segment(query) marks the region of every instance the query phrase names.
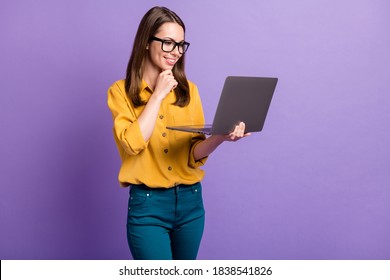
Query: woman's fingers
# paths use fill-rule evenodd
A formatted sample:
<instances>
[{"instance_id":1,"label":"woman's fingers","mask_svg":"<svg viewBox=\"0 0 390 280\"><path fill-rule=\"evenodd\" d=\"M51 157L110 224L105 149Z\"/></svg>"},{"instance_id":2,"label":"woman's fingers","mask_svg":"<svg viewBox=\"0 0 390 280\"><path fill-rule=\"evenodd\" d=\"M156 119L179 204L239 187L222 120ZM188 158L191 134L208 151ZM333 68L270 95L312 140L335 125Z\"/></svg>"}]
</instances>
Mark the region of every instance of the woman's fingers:
<instances>
[{"instance_id":1,"label":"woman's fingers","mask_svg":"<svg viewBox=\"0 0 390 280\"><path fill-rule=\"evenodd\" d=\"M155 88L155 92L158 94L162 94L164 98L171 90L177 87L178 83L174 77L172 71L169 69L161 72L157 80Z\"/></svg>"},{"instance_id":2,"label":"woman's fingers","mask_svg":"<svg viewBox=\"0 0 390 280\"><path fill-rule=\"evenodd\" d=\"M242 137L244 136L245 128L245 123L241 122L240 123L238 126L238 131L237 135L238 137Z\"/></svg>"},{"instance_id":3,"label":"woman's fingers","mask_svg":"<svg viewBox=\"0 0 390 280\"><path fill-rule=\"evenodd\" d=\"M166 69L168 70L164 70L161 74L166 77L165 78L165 79L168 84L168 86L170 89L171 90L177 87L178 83L174 77L171 69Z\"/></svg>"},{"instance_id":4,"label":"woman's fingers","mask_svg":"<svg viewBox=\"0 0 390 280\"><path fill-rule=\"evenodd\" d=\"M240 122L239 124L235 126L234 130L229 135L229 140L232 141L236 141L246 136L249 136L250 134L251 133L245 134L245 124L244 122Z\"/></svg>"}]
</instances>

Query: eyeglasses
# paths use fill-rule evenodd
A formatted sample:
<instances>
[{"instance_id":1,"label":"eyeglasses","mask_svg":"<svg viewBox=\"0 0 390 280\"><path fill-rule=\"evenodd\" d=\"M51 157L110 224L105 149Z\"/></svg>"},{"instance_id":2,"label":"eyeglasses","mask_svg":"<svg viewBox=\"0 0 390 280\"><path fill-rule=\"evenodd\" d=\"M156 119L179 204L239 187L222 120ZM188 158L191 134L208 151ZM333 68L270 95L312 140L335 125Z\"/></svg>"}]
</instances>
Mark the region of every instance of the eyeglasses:
<instances>
[{"instance_id":1,"label":"eyeglasses","mask_svg":"<svg viewBox=\"0 0 390 280\"><path fill-rule=\"evenodd\" d=\"M162 51L167 52L172 52L176 47L177 46L180 54L184 54L188 49L188 48L190 45L191 44L185 41L177 42L176 42L172 40L168 39L167 40L161 39L153 36L149 39L152 41L157 41L161 42L161 47Z\"/></svg>"}]
</instances>

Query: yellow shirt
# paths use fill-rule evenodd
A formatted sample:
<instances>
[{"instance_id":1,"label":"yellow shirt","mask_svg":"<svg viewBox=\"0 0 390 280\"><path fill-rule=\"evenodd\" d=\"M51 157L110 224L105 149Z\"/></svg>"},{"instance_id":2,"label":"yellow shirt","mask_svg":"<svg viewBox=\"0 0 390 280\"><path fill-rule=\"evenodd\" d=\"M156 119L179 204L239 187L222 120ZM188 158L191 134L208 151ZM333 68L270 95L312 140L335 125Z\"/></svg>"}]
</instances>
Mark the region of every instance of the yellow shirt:
<instances>
[{"instance_id":1,"label":"yellow shirt","mask_svg":"<svg viewBox=\"0 0 390 280\"><path fill-rule=\"evenodd\" d=\"M145 106L134 107L124 89L125 81L121 80L114 83L108 90L108 105L112 113L114 138L119 152L122 163L118 178L121 186L126 186L130 183L135 184L144 184L150 187L159 187L168 188L180 184L193 184L202 180L205 172L198 167L203 166L207 158L195 161L193 151L196 145L205 139L204 135L166 129L167 126L175 125L204 124L204 114L198 90L195 84L189 81L190 97L190 102L188 106L182 107L172 105L176 99L174 92L170 92L161 104L153 133L148 141L144 141L138 122L138 117L142 112ZM142 100L148 101L152 93L146 82L142 80L141 95Z\"/></svg>"}]
</instances>

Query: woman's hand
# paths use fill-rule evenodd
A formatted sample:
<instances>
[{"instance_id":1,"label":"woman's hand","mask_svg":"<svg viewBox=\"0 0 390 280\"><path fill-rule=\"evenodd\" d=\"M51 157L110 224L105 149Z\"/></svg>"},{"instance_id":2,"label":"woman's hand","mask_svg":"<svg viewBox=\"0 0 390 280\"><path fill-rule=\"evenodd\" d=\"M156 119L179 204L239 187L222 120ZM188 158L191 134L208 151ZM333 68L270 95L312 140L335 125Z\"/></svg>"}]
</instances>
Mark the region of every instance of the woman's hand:
<instances>
[{"instance_id":1,"label":"woman's hand","mask_svg":"<svg viewBox=\"0 0 390 280\"><path fill-rule=\"evenodd\" d=\"M235 126L234 130L229 134L228 135L224 135L224 140L226 141L230 141L234 142L239 140L243 138L251 135L251 133L245 133L245 124L244 122L240 122L239 124Z\"/></svg>"},{"instance_id":2,"label":"woman's hand","mask_svg":"<svg viewBox=\"0 0 390 280\"><path fill-rule=\"evenodd\" d=\"M194 156L195 160L199 160L209 155L221 144L226 141L229 141L234 142L239 140L252 134L250 133L245 133L245 123L241 122L239 124L235 126L234 130L229 134L225 135L213 135L207 138L196 146L194 150Z\"/></svg>"},{"instance_id":3,"label":"woman's hand","mask_svg":"<svg viewBox=\"0 0 390 280\"><path fill-rule=\"evenodd\" d=\"M160 73L157 79L156 84L153 95L159 98L159 100L163 100L168 94L168 93L178 85L178 83L175 79L171 70L170 69L166 70L165 70Z\"/></svg>"}]
</instances>

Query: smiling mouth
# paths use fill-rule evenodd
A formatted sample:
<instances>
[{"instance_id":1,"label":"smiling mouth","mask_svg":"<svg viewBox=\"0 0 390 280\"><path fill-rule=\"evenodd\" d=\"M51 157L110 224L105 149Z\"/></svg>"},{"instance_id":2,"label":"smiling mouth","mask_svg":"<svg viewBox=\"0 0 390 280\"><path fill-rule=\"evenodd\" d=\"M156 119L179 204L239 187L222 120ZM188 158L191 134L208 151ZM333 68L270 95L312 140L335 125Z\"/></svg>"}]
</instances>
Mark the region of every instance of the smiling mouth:
<instances>
[{"instance_id":1,"label":"smiling mouth","mask_svg":"<svg viewBox=\"0 0 390 280\"><path fill-rule=\"evenodd\" d=\"M171 58L165 57L165 58L168 63L168 64L173 65L175 64L177 60L173 58Z\"/></svg>"}]
</instances>

